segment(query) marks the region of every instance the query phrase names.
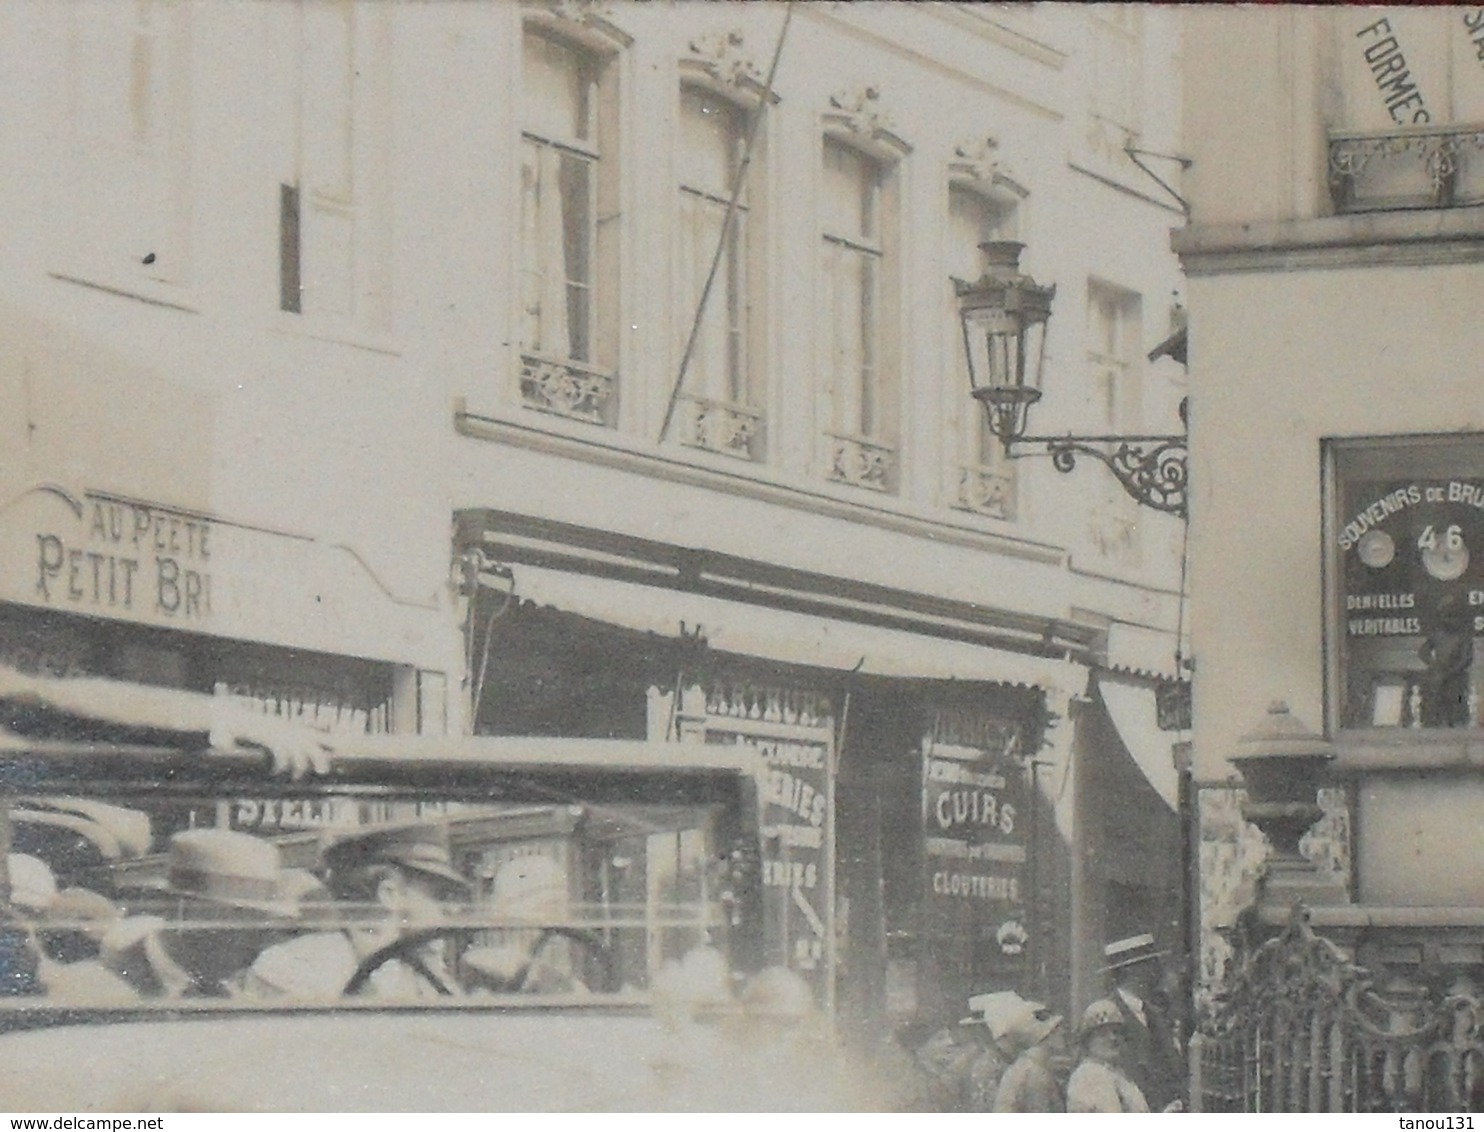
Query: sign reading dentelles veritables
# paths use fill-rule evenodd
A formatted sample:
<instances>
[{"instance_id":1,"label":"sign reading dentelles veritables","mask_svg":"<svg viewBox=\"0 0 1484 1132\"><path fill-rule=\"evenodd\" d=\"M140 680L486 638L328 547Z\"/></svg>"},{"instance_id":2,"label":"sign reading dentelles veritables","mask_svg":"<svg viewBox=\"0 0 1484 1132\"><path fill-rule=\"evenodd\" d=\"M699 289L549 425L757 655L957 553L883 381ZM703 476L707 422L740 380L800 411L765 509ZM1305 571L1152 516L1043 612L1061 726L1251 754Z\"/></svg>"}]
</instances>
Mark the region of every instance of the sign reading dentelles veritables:
<instances>
[{"instance_id":1,"label":"sign reading dentelles veritables","mask_svg":"<svg viewBox=\"0 0 1484 1132\"><path fill-rule=\"evenodd\" d=\"M1476 710L1470 677L1476 637L1484 637L1484 479L1431 478L1359 482L1349 485L1337 537L1341 564L1341 629L1349 665L1346 725L1461 726L1473 720Z\"/></svg>"}]
</instances>

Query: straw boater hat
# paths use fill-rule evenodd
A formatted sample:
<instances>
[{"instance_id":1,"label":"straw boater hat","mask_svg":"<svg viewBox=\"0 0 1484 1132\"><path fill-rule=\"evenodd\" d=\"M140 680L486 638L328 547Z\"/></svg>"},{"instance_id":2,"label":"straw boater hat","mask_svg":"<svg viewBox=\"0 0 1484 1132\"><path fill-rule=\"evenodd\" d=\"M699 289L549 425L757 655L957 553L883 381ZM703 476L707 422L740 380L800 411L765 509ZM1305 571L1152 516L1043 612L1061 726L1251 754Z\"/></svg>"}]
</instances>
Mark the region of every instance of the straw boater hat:
<instances>
[{"instance_id":1,"label":"straw boater hat","mask_svg":"<svg viewBox=\"0 0 1484 1132\"><path fill-rule=\"evenodd\" d=\"M165 891L171 895L222 907L256 910L278 915L294 915L296 904L286 889L285 877L278 848L272 843L246 833L218 828L186 830L174 835L170 842Z\"/></svg>"},{"instance_id":2,"label":"straw boater hat","mask_svg":"<svg viewBox=\"0 0 1484 1132\"><path fill-rule=\"evenodd\" d=\"M424 822L375 827L341 834L323 850L323 862L333 878L335 874L384 863L392 864L435 881L451 894L468 897L470 882L454 868L446 829L439 825Z\"/></svg>"},{"instance_id":3,"label":"straw boater hat","mask_svg":"<svg viewBox=\"0 0 1484 1132\"><path fill-rule=\"evenodd\" d=\"M1110 942L1103 948L1104 960L1103 972L1111 972L1131 967L1141 963L1157 960L1169 954L1169 950L1156 950L1155 937L1147 932Z\"/></svg>"},{"instance_id":4,"label":"straw boater hat","mask_svg":"<svg viewBox=\"0 0 1484 1132\"><path fill-rule=\"evenodd\" d=\"M998 1040L1036 1020L1047 1009L1043 1004L1029 1000L1012 991L1003 991L972 996L968 1001L971 1016L960 1020L961 1025L985 1025L994 1039Z\"/></svg>"}]
</instances>

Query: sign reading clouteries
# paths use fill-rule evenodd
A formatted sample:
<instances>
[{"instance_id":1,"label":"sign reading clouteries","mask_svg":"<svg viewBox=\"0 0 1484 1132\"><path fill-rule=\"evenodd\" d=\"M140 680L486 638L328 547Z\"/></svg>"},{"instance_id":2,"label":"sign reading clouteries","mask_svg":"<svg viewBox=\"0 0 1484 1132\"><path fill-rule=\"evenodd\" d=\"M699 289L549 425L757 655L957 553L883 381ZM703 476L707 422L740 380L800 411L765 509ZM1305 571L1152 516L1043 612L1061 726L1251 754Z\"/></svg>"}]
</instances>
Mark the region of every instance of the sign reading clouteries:
<instances>
[{"instance_id":1,"label":"sign reading clouteries","mask_svg":"<svg viewBox=\"0 0 1484 1132\"><path fill-rule=\"evenodd\" d=\"M988 721L974 746L940 741L942 719L936 721L924 743L923 764L926 927L928 932L993 943L991 950L1003 962L1019 961L1029 938L1024 918L1027 810L1023 800L1023 775L1018 758L1020 728L1008 721Z\"/></svg>"}]
</instances>

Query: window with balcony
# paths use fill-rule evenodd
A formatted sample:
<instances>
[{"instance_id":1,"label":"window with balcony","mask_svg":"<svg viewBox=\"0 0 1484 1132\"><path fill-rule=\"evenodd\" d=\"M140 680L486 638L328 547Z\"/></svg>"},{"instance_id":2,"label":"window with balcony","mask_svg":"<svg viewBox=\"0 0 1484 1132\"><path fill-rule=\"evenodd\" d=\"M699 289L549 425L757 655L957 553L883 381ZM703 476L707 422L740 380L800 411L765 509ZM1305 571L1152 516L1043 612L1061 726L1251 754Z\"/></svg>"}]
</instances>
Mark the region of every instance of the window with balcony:
<instances>
[{"instance_id":1,"label":"window with balcony","mask_svg":"<svg viewBox=\"0 0 1484 1132\"><path fill-rule=\"evenodd\" d=\"M383 331L389 328L389 250L386 240L387 188L385 143L388 111L384 98L390 57L382 14L346 0L316 0L299 6L295 161L292 175L279 186L279 308L324 329L349 332Z\"/></svg>"},{"instance_id":2,"label":"window with balcony","mask_svg":"<svg viewBox=\"0 0 1484 1132\"><path fill-rule=\"evenodd\" d=\"M955 507L1012 521L1016 516L1016 467L988 426L988 419L978 403L966 395L970 387L962 324L951 279L974 281L982 276L986 266L980 244L991 241L1015 239L1017 228L1016 198L1010 193L996 194L977 185L953 183L949 187L946 255L950 278L945 293L945 349L950 360L948 400L951 441L947 449L953 462L949 497Z\"/></svg>"},{"instance_id":3,"label":"window with balcony","mask_svg":"<svg viewBox=\"0 0 1484 1132\"><path fill-rule=\"evenodd\" d=\"M676 357L685 361L685 376L677 401L676 434L682 443L744 459L761 460L764 454L764 415L756 375L758 305L753 298L758 284L760 226L751 185L761 184L763 164L760 153L750 155L748 180L743 183L728 223L729 202L747 141L752 111L707 88L687 84L681 87L678 155Z\"/></svg>"},{"instance_id":4,"label":"window with balcony","mask_svg":"<svg viewBox=\"0 0 1484 1132\"><path fill-rule=\"evenodd\" d=\"M1087 287L1086 359L1091 432L1105 436L1141 433L1141 301L1137 294L1093 279ZM1126 568L1137 567L1141 560L1137 504L1112 477L1099 477L1094 504L1087 515L1087 540L1097 559L1107 565Z\"/></svg>"},{"instance_id":5,"label":"window with balcony","mask_svg":"<svg viewBox=\"0 0 1484 1132\"><path fill-rule=\"evenodd\" d=\"M896 317L893 244L896 209L895 166L832 136L823 145L821 256L821 359L828 388L827 475L832 480L877 491L894 493L899 483L894 336L889 330Z\"/></svg>"},{"instance_id":6,"label":"window with balcony","mask_svg":"<svg viewBox=\"0 0 1484 1132\"><path fill-rule=\"evenodd\" d=\"M1329 115L1328 176L1334 207L1340 212L1451 207L1484 203L1484 8L1387 8L1336 8L1330 14L1337 74Z\"/></svg>"},{"instance_id":7,"label":"window with balcony","mask_svg":"<svg viewBox=\"0 0 1484 1132\"><path fill-rule=\"evenodd\" d=\"M1331 681L1341 728L1477 729L1481 722L1479 704L1484 677L1484 437L1476 435L1359 439L1330 442L1327 461L1330 528L1325 545L1331 595Z\"/></svg>"},{"instance_id":8,"label":"window with balcony","mask_svg":"<svg viewBox=\"0 0 1484 1132\"><path fill-rule=\"evenodd\" d=\"M616 72L611 58L586 45L562 38L544 27L527 24L523 40L520 218L520 401L526 407L611 428L617 424L618 401Z\"/></svg>"}]
</instances>

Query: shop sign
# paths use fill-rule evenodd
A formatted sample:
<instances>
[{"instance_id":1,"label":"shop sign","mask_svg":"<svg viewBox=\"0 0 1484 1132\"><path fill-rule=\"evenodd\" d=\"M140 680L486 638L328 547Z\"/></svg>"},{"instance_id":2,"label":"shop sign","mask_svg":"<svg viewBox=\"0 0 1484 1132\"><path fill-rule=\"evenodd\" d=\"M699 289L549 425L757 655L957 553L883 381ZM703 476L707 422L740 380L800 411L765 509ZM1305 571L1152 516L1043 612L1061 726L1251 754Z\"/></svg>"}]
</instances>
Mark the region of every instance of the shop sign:
<instances>
[{"instance_id":1,"label":"shop sign","mask_svg":"<svg viewBox=\"0 0 1484 1132\"><path fill-rule=\"evenodd\" d=\"M1343 485L1336 544L1340 566L1340 630L1345 661L1343 721L1346 726L1463 726L1478 718L1478 695L1472 675L1476 639L1484 636L1484 478L1450 477L1353 481Z\"/></svg>"},{"instance_id":2,"label":"shop sign","mask_svg":"<svg viewBox=\"0 0 1484 1132\"><path fill-rule=\"evenodd\" d=\"M923 746L924 851L926 891L924 895L925 927L930 934L993 942L1002 961L1018 961L1029 939L1024 917L1027 847L1023 775L1017 756L1018 729L1003 723L994 729L1012 740L989 750L934 742L931 735L942 728L932 726Z\"/></svg>"},{"instance_id":3,"label":"shop sign","mask_svg":"<svg viewBox=\"0 0 1484 1132\"><path fill-rule=\"evenodd\" d=\"M35 596L43 604L83 613L112 615L191 626L205 625L212 615L212 577L213 523L201 517L148 504L124 502L90 494L84 497L75 523L59 523L35 530L31 577Z\"/></svg>"},{"instance_id":4,"label":"shop sign","mask_svg":"<svg viewBox=\"0 0 1484 1132\"><path fill-rule=\"evenodd\" d=\"M833 928L833 891L827 857L829 778L832 758L830 725L792 728L794 737L775 737L776 725L720 716L707 720L706 742L741 745L758 753L767 768L759 784L760 877L763 903L763 934L770 961L801 972L822 995L827 964L827 941Z\"/></svg>"},{"instance_id":5,"label":"shop sign","mask_svg":"<svg viewBox=\"0 0 1484 1132\"><path fill-rule=\"evenodd\" d=\"M1484 635L1484 480L1449 478L1361 484L1349 493L1351 507L1342 517L1337 539L1342 563L1343 628L1346 638L1417 637L1446 622L1472 635Z\"/></svg>"},{"instance_id":6,"label":"shop sign","mask_svg":"<svg viewBox=\"0 0 1484 1132\"><path fill-rule=\"evenodd\" d=\"M248 526L157 503L123 499L95 489L77 494L54 485L39 485L0 505L0 601L135 624L208 633L219 637L269 642L321 652L383 658L402 653L397 641L420 638L433 605L393 596L352 548L284 532Z\"/></svg>"}]
</instances>

